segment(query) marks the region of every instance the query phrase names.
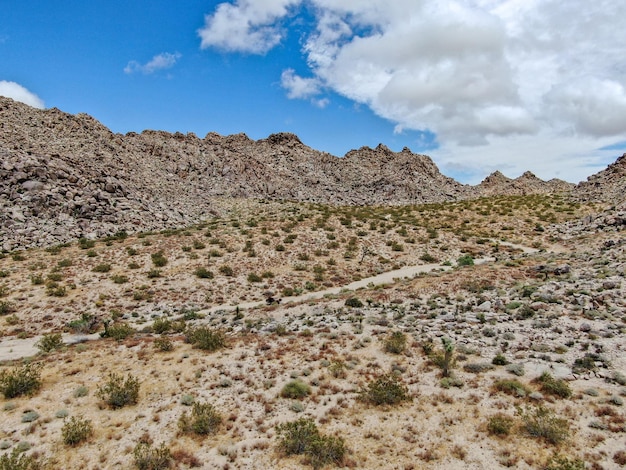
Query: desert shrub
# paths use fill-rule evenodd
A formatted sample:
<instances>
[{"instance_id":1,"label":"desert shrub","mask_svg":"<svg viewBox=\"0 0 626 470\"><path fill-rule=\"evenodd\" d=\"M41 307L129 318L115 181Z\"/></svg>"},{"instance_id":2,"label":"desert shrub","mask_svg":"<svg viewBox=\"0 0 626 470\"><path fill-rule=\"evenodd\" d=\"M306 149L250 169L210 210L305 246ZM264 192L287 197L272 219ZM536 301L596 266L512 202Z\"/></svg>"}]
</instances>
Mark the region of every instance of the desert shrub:
<instances>
[{"instance_id":1,"label":"desert shrub","mask_svg":"<svg viewBox=\"0 0 626 470\"><path fill-rule=\"evenodd\" d=\"M214 433L223 420L212 404L195 402L192 407L191 413L189 414L185 411L179 420L179 427L182 432L187 433L193 433L203 435Z\"/></svg>"},{"instance_id":2,"label":"desert shrub","mask_svg":"<svg viewBox=\"0 0 626 470\"><path fill-rule=\"evenodd\" d=\"M309 418L301 418L293 422L280 424L276 427L279 449L287 455L300 455L304 454L308 463L316 469L320 469L329 464L341 464L346 451L344 440L340 437L328 436L321 434L313 420Z\"/></svg>"},{"instance_id":3,"label":"desert shrub","mask_svg":"<svg viewBox=\"0 0 626 470\"><path fill-rule=\"evenodd\" d=\"M209 351L215 351L226 346L226 339L224 333L219 330L214 330L207 327L198 327L189 330L186 335L186 340L196 348Z\"/></svg>"},{"instance_id":4,"label":"desert shrub","mask_svg":"<svg viewBox=\"0 0 626 470\"><path fill-rule=\"evenodd\" d=\"M570 459L566 457L558 455L554 455L549 459L544 468L546 470L585 470L586 466L583 460L577 459Z\"/></svg>"},{"instance_id":5,"label":"desert shrub","mask_svg":"<svg viewBox=\"0 0 626 470\"><path fill-rule=\"evenodd\" d=\"M501 413L499 413L490 417L487 423L487 429L490 434L497 435L509 435L514 423L514 419L511 417Z\"/></svg>"},{"instance_id":6,"label":"desert shrub","mask_svg":"<svg viewBox=\"0 0 626 470\"><path fill-rule=\"evenodd\" d=\"M555 379L550 373L546 371L538 378L536 380L540 385L541 391L548 394L562 398L567 398L571 397L572 393L571 389L567 383L562 379Z\"/></svg>"},{"instance_id":7,"label":"desert shrub","mask_svg":"<svg viewBox=\"0 0 626 470\"><path fill-rule=\"evenodd\" d=\"M4 454L0 456L0 470L35 470L40 468L40 466L36 460L31 456L25 455L19 448L14 448L12 452Z\"/></svg>"},{"instance_id":8,"label":"desert shrub","mask_svg":"<svg viewBox=\"0 0 626 470\"><path fill-rule=\"evenodd\" d=\"M138 399L140 384L136 378L129 373L125 381L122 376L112 372L109 374L107 382L98 389L97 396L106 402L111 408L116 409L121 408L127 405L133 405L137 403Z\"/></svg>"},{"instance_id":9,"label":"desert shrub","mask_svg":"<svg viewBox=\"0 0 626 470\"><path fill-rule=\"evenodd\" d=\"M524 397L529 393L529 389L519 381L514 379L513 380L503 379L495 382L493 386L494 390L502 392L511 395L519 397Z\"/></svg>"},{"instance_id":10,"label":"desert shrub","mask_svg":"<svg viewBox=\"0 0 626 470\"><path fill-rule=\"evenodd\" d=\"M443 388L448 389L452 387L461 388L464 386L464 382L459 378L452 375L451 375L447 377L443 377L440 381L440 386Z\"/></svg>"},{"instance_id":11,"label":"desert shrub","mask_svg":"<svg viewBox=\"0 0 626 470\"><path fill-rule=\"evenodd\" d=\"M248 282L253 283L257 283L262 281L262 277L255 273L250 273L247 277Z\"/></svg>"},{"instance_id":12,"label":"desert shrub","mask_svg":"<svg viewBox=\"0 0 626 470\"><path fill-rule=\"evenodd\" d=\"M21 421L23 423L30 423L36 421L40 416L36 411L32 410L27 410L22 414Z\"/></svg>"},{"instance_id":13,"label":"desert shrub","mask_svg":"<svg viewBox=\"0 0 626 470\"><path fill-rule=\"evenodd\" d=\"M90 240L85 238L81 238L78 240L79 246L82 250L89 249L94 247L96 242L94 240Z\"/></svg>"},{"instance_id":14,"label":"desert shrub","mask_svg":"<svg viewBox=\"0 0 626 470\"><path fill-rule=\"evenodd\" d=\"M55 334L47 334L43 336L36 344L36 346L41 352L46 353L50 352L54 350L62 348L64 345L60 332Z\"/></svg>"},{"instance_id":15,"label":"desert shrub","mask_svg":"<svg viewBox=\"0 0 626 470\"><path fill-rule=\"evenodd\" d=\"M88 395L89 391L87 387L85 386L80 386L76 388L73 394L74 397L77 398L83 397Z\"/></svg>"},{"instance_id":16,"label":"desert shrub","mask_svg":"<svg viewBox=\"0 0 626 470\"><path fill-rule=\"evenodd\" d=\"M150 269L146 274L146 275L149 279L153 279L160 278L162 275L160 270L156 269Z\"/></svg>"},{"instance_id":17,"label":"desert shrub","mask_svg":"<svg viewBox=\"0 0 626 470\"><path fill-rule=\"evenodd\" d=\"M499 353L493 358L491 363L494 365L505 365L509 364L509 362L503 354Z\"/></svg>"},{"instance_id":18,"label":"desert shrub","mask_svg":"<svg viewBox=\"0 0 626 470\"><path fill-rule=\"evenodd\" d=\"M506 367L506 371L511 373L517 376L523 376L525 373L524 365L521 363L516 363L512 364L508 364Z\"/></svg>"},{"instance_id":19,"label":"desert shrub","mask_svg":"<svg viewBox=\"0 0 626 470\"><path fill-rule=\"evenodd\" d=\"M330 464L340 465L343 460L346 450L344 438L331 436L320 435L313 439L305 453L306 454L308 463L313 466L314 469L320 469Z\"/></svg>"},{"instance_id":20,"label":"desert shrub","mask_svg":"<svg viewBox=\"0 0 626 470\"><path fill-rule=\"evenodd\" d=\"M123 340L132 335L136 332L134 328L127 324L122 322L115 323L111 325L105 322L105 331L101 333L101 337L105 338L109 337L119 341Z\"/></svg>"},{"instance_id":21,"label":"desert shrub","mask_svg":"<svg viewBox=\"0 0 626 470\"><path fill-rule=\"evenodd\" d=\"M12 303L8 301L0 301L0 316L7 315L15 311L15 307L14 307L13 303Z\"/></svg>"},{"instance_id":22,"label":"desert shrub","mask_svg":"<svg viewBox=\"0 0 626 470\"><path fill-rule=\"evenodd\" d=\"M285 398L289 398L296 399L303 398L310 394L311 390L309 385L305 383L300 380L294 380L287 383L282 389L280 395Z\"/></svg>"},{"instance_id":23,"label":"desert shrub","mask_svg":"<svg viewBox=\"0 0 626 470\"><path fill-rule=\"evenodd\" d=\"M396 331L391 333L384 343L384 351L394 354L400 354L406 350L407 339L405 334L399 331Z\"/></svg>"},{"instance_id":24,"label":"desert shrub","mask_svg":"<svg viewBox=\"0 0 626 470\"><path fill-rule=\"evenodd\" d=\"M352 298L348 298L345 302L345 306L353 308L359 308L363 307L363 304L360 299L359 299L355 297L350 297Z\"/></svg>"},{"instance_id":25,"label":"desert shrub","mask_svg":"<svg viewBox=\"0 0 626 470\"><path fill-rule=\"evenodd\" d=\"M474 260L472 256L470 255L463 255L457 259L457 262L458 266L473 266L474 264Z\"/></svg>"},{"instance_id":26,"label":"desert shrub","mask_svg":"<svg viewBox=\"0 0 626 470\"><path fill-rule=\"evenodd\" d=\"M361 391L360 395L362 399L375 405L384 405L382 404L394 405L404 401L409 401L410 397L408 393L408 389L394 374L388 374L378 378L372 382L369 383L365 390Z\"/></svg>"},{"instance_id":27,"label":"desert shrub","mask_svg":"<svg viewBox=\"0 0 626 470\"><path fill-rule=\"evenodd\" d=\"M158 448L154 448L148 443L144 442L140 442L135 448L133 452L135 467L139 470L163 470L171 468L173 461L170 449L163 442Z\"/></svg>"},{"instance_id":28,"label":"desert shrub","mask_svg":"<svg viewBox=\"0 0 626 470\"><path fill-rule=\"evenodd\" d=\"M40 379L42 364L27 363L11 371L4 370L0 372L0 392L2 392L5 398L12 398L24 395L32 395L41 388L42 383Z\"/></svg>"},{"instance_id":29,"label":"desert shrub","mask_svg":"<svg viewBox=\"0 0 626 470\"><path fill-rule=\"evenodd\" d=\"M234 272L233 268L227 265L221 265L218 270L221 274L225 276L230 277L234 276Z\"/></svg>"},{"instance_id":30,"label":"desert shrub","mask_svg":"<svg viewBox=\"0 0 626 470\"><path fill-rule=\"evenodd\" d=\"M80 417L72 417L67 421L65 422L62 428L62 434L63 442L67 445L74 446L85 441L93 435L93 427L91 421Z\"/></svg>"},{"instance_id":31,"label":"desert shrub","mask_svg":"<svg viewBox=\"0 0 626 470\"><path fill-rule=\"evenodd\" d=\"M110 271L111 269L111 265L107 263L102 263L95 266L92 271L94 272L101 273L106 273Z\"/></svg>"},{"instance_id":32,"label":"desert shrub","mask_svg":"<svg viewBox=\"0 0 626 470\"><path fill-rule=\"evenodd\" d=\"M213 272L209 270L204 267L198 267L194 272L195 276L202 279L212 279L215 277L214 276Z\"/></svg>"},{"instance_id":33,"label":"desert shrub","mask_svg":"<svg viewBox=\"0 0 626 470\"><path fill-rule=\"evenodd\" d=\"M159 351L164 352L172 351L174 349L174 345L170 339L165 337L165 338L156 338L153 344L155 348Z\"/></svg>"},{"instance_id":34,"label":"desert shrub","mask_svg":"<svg viewBox=\"0 0 626 470\"><path fill-rule=\"evenodd\" d=\"M437 258L432 255L428 253L423 253L420 257L419 259L427 263L433 263L437 262Z\"/></svg>"},{"instance_id":35,"label":"desert shrub","mask_svg":"<svg viewBox=\"0 0 626 470\"><path fill-rule=\"evenodd\" d=\"M529 436L545 440L548 443L556 445L566 440L569 436L569 425L566 419L558 418L551 409L539 405L533 409L527 409L520 412L523 424L523 429Z\"/></svg>"},{"instance_id":36,"label":"desert shrub","mask_svg":"<svg viewBox=\"0 0 626 470\"><path fill-rule=\"evenodd\" d=\"M347 375L345 369L346 369L346 365L341 361L334 361L333 363L329 365L328 370L329 368L329 373L335 378L346 378Z\"/></svg>"},{"instance_id":37,"label":"desert shrub","mask_svg":"<svg viewBox=\"0 0 626 470\"><path fill-rule=\"evenodd\" d=\"M122 275L115 275L111 276L111 278L112 281L117 284L123 284L128 282L129 280L128 276Z\"/></svg>"},{"instance_id":38,"label":"desert shrub","mask_svg":"<svg viewBox=\"0 0 626 470\"><path fill-rule=\"evenodd\" d=\"M152 331L157 334L162 334L166 333L170 330L172 326L172 322L168 319L166 318L160 317L154 320L152 327Z\"/></svg>"},{"instance_id":39,"label":"desert shrub","mask_svg":"<svg viewBox=\"0 0 626 470\"><path fill-rule=\"evenodd\" d=\"M162 251L153 254L151 254L151 258L154 265L154 266L158 267L162 267L166 265L167 265L168 261L166 257L164 255Z\"/></svg>"},{"instance_id":40,"label":"desert shrub","mask_svg":"<svg viewBox=\"0 0 626 470\"><path fill-rule=\"evenodd\" d=\"M464 365L463 368L466 372L475 373L480 373L485 372L494 368L494 366L490 363L484 362L480 362L482 363L469 363Z\"/></svg>"},{"instance_id":41,"label":"desert shrub","mask_svg":"<svg viewBox=\"0 0 626 470\"><path fill-rule=\"evenodd\" d=\"M277 436L279 440L279 449L287 455L297 455L305 453L310 447L312 441L319 437L319 432L316 425L312 419L308 418L301 418L293 422L280 424L276 426Z\"/></svg>"}]
</instances>

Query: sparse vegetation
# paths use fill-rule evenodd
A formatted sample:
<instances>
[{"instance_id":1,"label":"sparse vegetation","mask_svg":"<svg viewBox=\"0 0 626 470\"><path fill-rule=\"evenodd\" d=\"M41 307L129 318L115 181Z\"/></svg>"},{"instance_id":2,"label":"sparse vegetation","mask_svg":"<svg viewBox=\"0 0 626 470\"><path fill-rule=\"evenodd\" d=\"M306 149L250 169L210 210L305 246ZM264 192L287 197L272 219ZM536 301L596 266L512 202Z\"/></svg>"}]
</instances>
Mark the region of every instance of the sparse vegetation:
<instances>
[{"instance_id":1,"label":"sparse vegetation","mask_svg":"<svg viewBox=\"0 0 626 470\"><path fill-rule=\"evenodd\" d=\"M32 395L42 387L41 374L42 365L34 363L26 363L10 371L4 370L0 371L0 392L2 392L5 398L13 398L25 395Z\"/></svg>"},{"instance_id":2,"label":"sparse vegetation","mask_svg":"<svg viewBox=\"0 0 626 470\"><path fill-rule=\"evenodd\" d=\"M410 401L410 397L408 392L408 388L402 383L398 377L392 374L387 374L376 379L368 384L366 388L360 394L362 399L374 405L395 405L405 401Z\"/></svg>"},{"instance_id":3,"label":"sparse vegetation","mask_svg":"<svg viewBox=\"0 0 626 470\"><path fill-rule=\"evenodd\" d=\"M121 375L111 372L108 377L106 383L99 387L96 393L98 397L104 401L110 408L117 409L129 405L133 405L137 403L139 395L140 383L131 373L125 378Z\"/></svg>"},{"instance_id":4,"label":"sparse vegetation","mask_svg":"<svg viewBox=\"0 0 626 470\"><path fill-rule=\"evenodd\" d=\"M184 412L179 421L179 428L184 433L194 433L200 435L212 434L217 430L222 421L222 418L215 408L211 404L205 403L194 402L190 413Z\"/></svg>"},{"instance_id":5,"label":"sparse vegetation","mask_svg":"<svg viewBox=\"0 0 626 470\"><path fill-rule=\"evenodd\" d=\"M93 434L93 427L91 421L81 417L72 417L65 422L61 430L63 442L67 445L71 446L75 446L89 439Z\"/></svg>"}]
</instances>

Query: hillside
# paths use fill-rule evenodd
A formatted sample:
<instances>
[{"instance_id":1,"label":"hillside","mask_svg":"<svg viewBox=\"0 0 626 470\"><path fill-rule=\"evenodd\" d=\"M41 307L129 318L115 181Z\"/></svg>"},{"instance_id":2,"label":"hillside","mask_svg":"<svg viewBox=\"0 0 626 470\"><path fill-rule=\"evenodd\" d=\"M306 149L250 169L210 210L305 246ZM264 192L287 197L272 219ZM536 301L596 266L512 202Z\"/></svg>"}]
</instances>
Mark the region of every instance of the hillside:
<instances>
[{"instance_id":1,"label":"hillside","mask_svg":"<svg viewBox=\"0 0 626 470\"><path fill-rule=\"evenodd\" d=\"M342 159L307 147L294 134L280 133L255 141L242 134L227 136L209 133L203 140L192 134L145 131L141 133L115 134L87 114L70 115L57 109L39 110L0 96L0 249L9 250L20 247L49 245L82 237L92 238L110 235L122 230L130 232L178 227L198 222L222 210L219 198L244 198L303 201L339 205L403 205L461 200L496 194L545 194L568 191L572 186L563 182L544 182L528 173L503 185L463 185L443 175L429 156L413 154L408 148L396 153L381 144L373 149L366 147L350 151Z\"/></svg>"}]
</instances>

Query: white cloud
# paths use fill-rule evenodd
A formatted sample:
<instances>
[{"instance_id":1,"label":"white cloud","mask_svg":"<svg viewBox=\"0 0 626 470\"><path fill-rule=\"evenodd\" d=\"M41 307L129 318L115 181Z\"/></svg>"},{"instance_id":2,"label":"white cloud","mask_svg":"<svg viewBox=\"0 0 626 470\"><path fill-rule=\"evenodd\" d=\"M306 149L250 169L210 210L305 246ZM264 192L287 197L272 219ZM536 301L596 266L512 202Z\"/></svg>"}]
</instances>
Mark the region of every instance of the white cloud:
<instances>
[{"instance_id":1,"label":"white cloud","mask_svg":"<svg viewBox=\"0 0 626 470\"><path fill-rule=\"evenodd\" d=\"M183 56L179 53L171 53L165 52L154 56L148 63L141 64L136 61L130 61L124 69L124 72L128 74L139 72L146 74L151 74L159 70L169 69L175 65L178 60Z\"/></svg>"},{"instance_id":2,"label":"white cloud","mask_svg":"<svg viewBox=\"0 0 626 470\"><path fill-rule=\"evenodd\" d=\"M317 94L320 92L320 83L318 78L304 78L297 75L293 69L285 69L281 75L281 86L287 90L287 95L289 99L304 98L308 98Z\"/></svg>"},{"instance_id":3,"label":"white cloud","mask_svg":"<svg viewBox=\"0 0 626 470\"><path fill-rule=\"evenodd\" d=\"M478 171L489 167L482 159L491 154L494 163L506 160L512 169L535 166L539 172L555 171L572 180L589 168L583 154L602 160L606 156L593 150L614 142L626 140L626 28L622 27L626 12L626 2L611 0L408 0L267 0L239 0L234 3L221 3L200 32L203 47L215 46L226 50L264 53L278 44L285 34L281 26L288 14L296 14L296 7L305 5L316 16L313 30L304 38L302 52L310 68L310 78L304 78L287 68L280 79L289 97L315 100L319 93L331 90L371 109L378 115L395 123L397 128L434 131L441 146L439 154L450 164L453 154ZM538 144L550 150L542 153Z\"/></svg>"},{"instance_id":4,"label":"white cloud","mask_svg":"<svg viewBox=\"0 0 626 470\"><path fill-rule=\"evenodd\" d=\"M205 25L197 31L201 39L201 49L212 47L225 50L261 54L266 52L279 43L283 35L282 27L276 22L287 15L290 7L298 5L302 0L237 0L235 4L223 3L219 4L213 14L205 16Z\"/></svg>"},{"instance_id":5,"label":"white cloud","mask_svg":"<svg viewBox=\"0 0 626 470\"><path fill-rule=\"evenodd\" d=\"M44 103L42 99L24 87L15 82L0 80L0 96L4 96L36 108L43 109L44 107Z\"/></svg>"}]
</instances>

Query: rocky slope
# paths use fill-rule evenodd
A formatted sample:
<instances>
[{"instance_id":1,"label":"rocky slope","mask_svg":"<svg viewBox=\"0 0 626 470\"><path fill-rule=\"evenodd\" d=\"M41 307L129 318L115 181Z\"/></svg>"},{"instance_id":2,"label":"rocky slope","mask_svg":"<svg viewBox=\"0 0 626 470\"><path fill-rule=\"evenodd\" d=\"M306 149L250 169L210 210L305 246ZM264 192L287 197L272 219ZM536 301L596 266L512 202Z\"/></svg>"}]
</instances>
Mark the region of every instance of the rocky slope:
<instances>
[{"instance_id":1,"label":"rocky slope","mask_svg":"<svg viewBox=\"0 0 626 470\"><path fill-rule=\"evenodd\" d=\"M374 149L365 147L349 152L342 159L307 147L294 134L280 133L254 142L244 134L225 136L209 133L203 140L192 134L145 131L141 133L115 134L87 114L70 115L57 109L39 110L0 96L0 251L36 245L47 245L81 237L93 238L117 232L160 229L198 222L219 209L215 202L216 198L284 199L343 205L414 204L450 201L495 194L549 193L570 190L570 185L560 181L546 183L528 173L514 180L500 178L496 184L483 183L476 187L461 184L443 175L428 156L413 154L408 148L396 153L381 144Z\"/></svg>"},{"instance_id":2,"label":"rocky slope","mask_svg":"<svg viewBox=\"0 0 626 470\"><path fill-rule=\"evenodd\" d=\"M626 210L626 152L604 170L587 178L587 181L580 183L573 193L584 200L601 200L613 203Z\"/></svg>"},{"instance_id":3,"label":"rocky slope","mask_svg":"<svg viewBox=\"0 0 626 470\"><path fill-rule=\"evenodd\" d=\"M496 171L483 180L476 188L482 196L499 195L517 195L540 194L567 193L573 190L575 185L559 179L552 179L546 182L538 178L531 172L527 171L519 177L515 179L511 179L505 176L501 172Z\"/></svg>"}]
</instances>

